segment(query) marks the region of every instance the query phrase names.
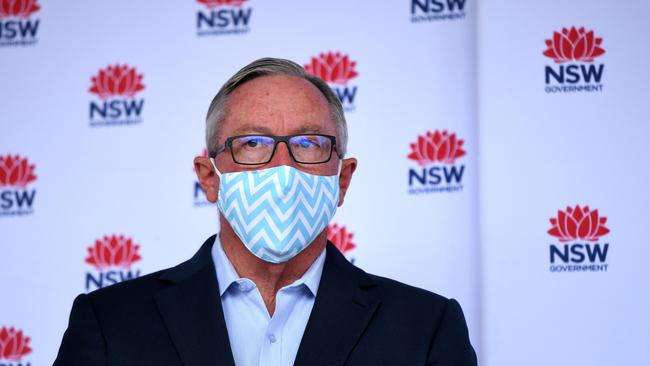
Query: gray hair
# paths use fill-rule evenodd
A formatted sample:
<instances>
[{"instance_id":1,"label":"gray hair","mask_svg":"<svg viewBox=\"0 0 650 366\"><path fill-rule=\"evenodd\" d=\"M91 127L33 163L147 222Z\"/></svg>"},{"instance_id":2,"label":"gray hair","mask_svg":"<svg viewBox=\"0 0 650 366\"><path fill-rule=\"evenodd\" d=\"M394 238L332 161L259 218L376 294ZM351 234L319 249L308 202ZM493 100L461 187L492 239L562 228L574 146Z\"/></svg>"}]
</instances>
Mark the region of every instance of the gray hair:
<instances>
[{"instance_id":1,"label":"gray hair","mask_svg":"<svg viewBox=\"0 0 650 366\"><path fill-rule=\"evenodd\" d=\"M338 97L324 81L316 76L308 75L301 66L289 60L274 58L261 58L245 66L229 79L221 88L213 99L209 107L206 118L206 144L209 156L215 154L218 147L217 143L218 139L219 127L225 116L225 109L228 95L245 82L262 76L279 75L295 76L308 81L316 87L325 97L329 106L331 117L336 126L337 134L337 150L339 157L343 158L346 152L348 136L346 122L342 106Z\"/></svg>"}]
</instances>

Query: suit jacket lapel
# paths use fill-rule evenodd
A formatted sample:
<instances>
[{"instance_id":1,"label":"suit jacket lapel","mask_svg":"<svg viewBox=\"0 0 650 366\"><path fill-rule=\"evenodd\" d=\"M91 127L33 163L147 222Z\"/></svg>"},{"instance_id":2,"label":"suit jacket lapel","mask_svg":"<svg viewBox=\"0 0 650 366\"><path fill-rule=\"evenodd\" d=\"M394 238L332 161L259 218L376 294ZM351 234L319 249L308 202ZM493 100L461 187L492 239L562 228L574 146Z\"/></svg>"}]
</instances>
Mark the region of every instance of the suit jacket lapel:
<instances>
[{"instance_id":1,"label":"suit jacket lapel","mask_svg":"<svg viewBox=\"0 0 650 366\"><path fill-rule=\"evenodd\" d=\"M374 286L371 279L361 270L353 266L332 244L328 242L327 249L327 256L314 306L302 339L294 365L298 366L331 365L342 365L364 331L377 308L380 301L366 293L363 289Z\"/></svg>"},{"instance_id":2,"label":"suit jacket lapel","mask_svg":"<svg viewBox=\"0 0 650 366\"><path fill-rule=\"evenodd\" d=\"M234 364L219 294L218 285L213 263L211 257L211 248L214 241L214 236L206 241L196 255L188 261L162 274L160 280L172 282L172 286L156 294L155 300L173 342L185 366L234 366Z\"/></svg>"}]
</instances>

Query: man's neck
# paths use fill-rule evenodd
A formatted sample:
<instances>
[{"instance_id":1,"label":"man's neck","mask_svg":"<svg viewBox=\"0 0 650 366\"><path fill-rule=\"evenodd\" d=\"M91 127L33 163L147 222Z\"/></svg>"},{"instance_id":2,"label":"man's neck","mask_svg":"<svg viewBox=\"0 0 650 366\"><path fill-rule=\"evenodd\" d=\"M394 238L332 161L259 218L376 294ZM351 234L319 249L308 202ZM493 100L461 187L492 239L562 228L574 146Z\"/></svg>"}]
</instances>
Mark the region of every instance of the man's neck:
<instances>
[{"instance_id":1,"label":"man's neck","mask_svg":"<svg viewBox=\"0 0 650 366\"><path fill-rule=\"evenodd\" d=\"M264 301L270 316L274 314L276 294L281 288L290 284L301 278L324 249L327 242L326 231L317 236L312 243L295 257L284 263L270 263L260 259L251 253L240 240L226 221L222 217L220 221L221 228L219 238L225 253L240 277L252 280L257 286Z\"/></svg>"}]
</instances>

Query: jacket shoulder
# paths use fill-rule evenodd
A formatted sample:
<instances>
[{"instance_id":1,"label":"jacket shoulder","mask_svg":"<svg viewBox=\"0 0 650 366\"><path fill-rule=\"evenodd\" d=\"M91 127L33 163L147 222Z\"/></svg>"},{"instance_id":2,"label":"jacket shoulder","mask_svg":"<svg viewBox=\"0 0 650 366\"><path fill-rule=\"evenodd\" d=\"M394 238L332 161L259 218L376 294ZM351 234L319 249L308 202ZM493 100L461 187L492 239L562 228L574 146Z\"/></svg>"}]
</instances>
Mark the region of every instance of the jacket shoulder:
<instances>
[{"instance_id":1,"label":"jacket shoulder","mask_svg":"<svg viewBox=\"0 0 650 366\"><path fill-rule=\"evenodd\" d=\"M427 354L428 364L461 365L476 365L476 357L470 343L467 325L461 306L457 301L424 289L412 286L384 277L367 274L371 284L365 288L368 294L379 299L380 303L375 316L375 329L381 329L378 333L385 337L393 333L400 334L400 339L395 339L395 343L401 342L412 347L421 347L422 352Z\"/></svg>"},{"instance_id":2,"label":"jacket shoulder","mask_svg":"<svg viewBox=\"0 0 650 366\"><path fill-rule=\"evenodd\" d=\"M423 306L428 307L430 311L437 308L444 309L449 300L449 298L433 292L417 287L413 286L388 278L371 274L367 274L375 286L369 290L380 298L384 302L394 303L394 304L408 307L413 306Z\"/></svg>"}]
</instances>

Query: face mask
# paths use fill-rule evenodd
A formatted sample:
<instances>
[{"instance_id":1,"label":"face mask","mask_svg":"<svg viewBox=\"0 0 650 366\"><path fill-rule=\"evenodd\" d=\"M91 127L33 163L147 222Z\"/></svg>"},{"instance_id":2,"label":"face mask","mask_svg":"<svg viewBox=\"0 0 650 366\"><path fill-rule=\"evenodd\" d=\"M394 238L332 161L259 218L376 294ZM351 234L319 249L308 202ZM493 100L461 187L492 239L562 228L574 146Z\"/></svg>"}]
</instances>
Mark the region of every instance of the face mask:
<instances>
[{"instance_id":1,"label":"face mask","mask_svg":"<svg viewBox=\"0 0 650 366\"><path fill-rule=\"evenodd\" d=\"M220 173L211 159L216 172L220 179L217 206L236 234L251 253L265 261L273 263L280 263L288 261L303 250L326 228L336 211L339 199L339 174L332 176L322 176L309 174L289 166L281 166L260 170Z\"/></svg>"}]
</instances>

